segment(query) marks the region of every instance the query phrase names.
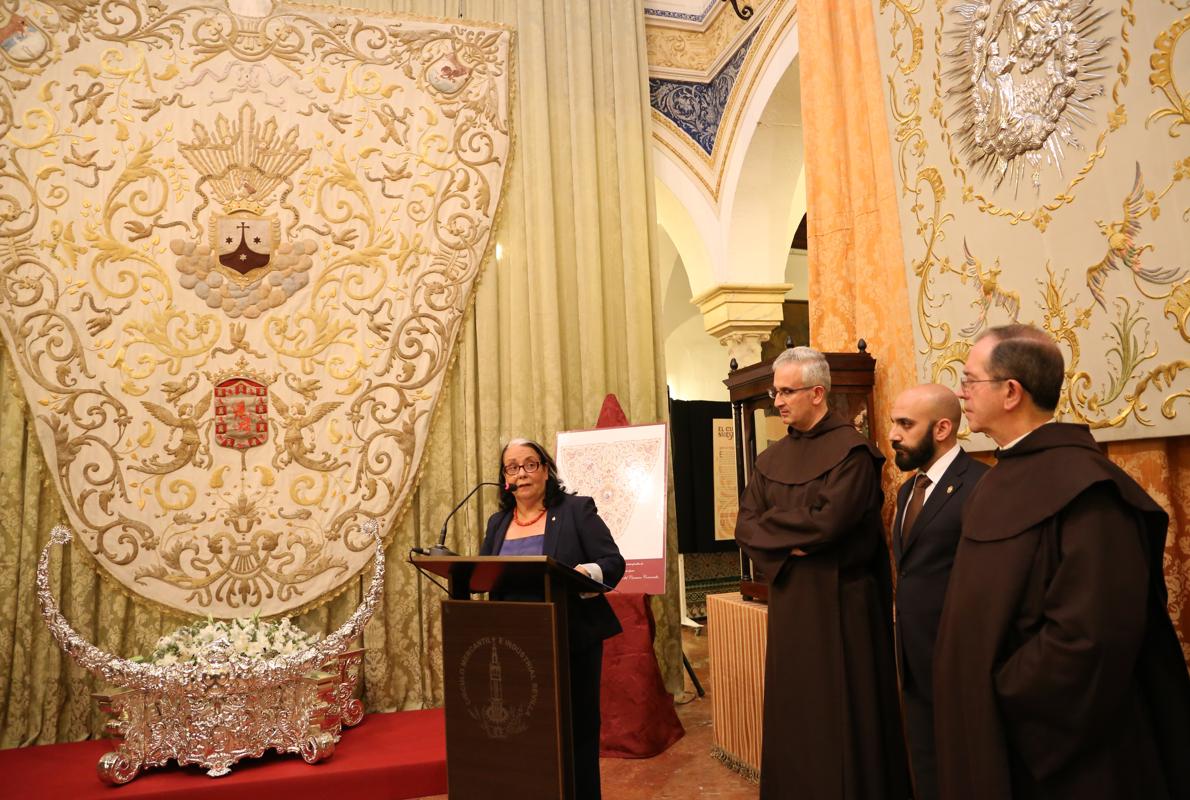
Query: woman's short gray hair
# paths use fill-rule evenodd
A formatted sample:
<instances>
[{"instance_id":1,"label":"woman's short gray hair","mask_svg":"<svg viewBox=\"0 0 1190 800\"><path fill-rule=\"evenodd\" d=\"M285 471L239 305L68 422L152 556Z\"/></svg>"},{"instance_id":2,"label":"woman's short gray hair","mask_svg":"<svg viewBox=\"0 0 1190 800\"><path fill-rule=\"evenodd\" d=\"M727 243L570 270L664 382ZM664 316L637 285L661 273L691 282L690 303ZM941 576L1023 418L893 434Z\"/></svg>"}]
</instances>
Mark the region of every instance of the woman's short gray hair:
<instances>
[{"instance_id":1,"label":"woman's short gray hair","mask_svg":"<svg viewBox=\"0 0 1190 800\"><path fill-rule=\"evenodd\" d=\"M777 356L772 365L774 372L781 367L793 364L801 365L801 379L804 386L822 385L828 393L831 389L831 378L829 366L823 354L815 349L803 345L785 350Z\"/></svg>"}]
</instances>

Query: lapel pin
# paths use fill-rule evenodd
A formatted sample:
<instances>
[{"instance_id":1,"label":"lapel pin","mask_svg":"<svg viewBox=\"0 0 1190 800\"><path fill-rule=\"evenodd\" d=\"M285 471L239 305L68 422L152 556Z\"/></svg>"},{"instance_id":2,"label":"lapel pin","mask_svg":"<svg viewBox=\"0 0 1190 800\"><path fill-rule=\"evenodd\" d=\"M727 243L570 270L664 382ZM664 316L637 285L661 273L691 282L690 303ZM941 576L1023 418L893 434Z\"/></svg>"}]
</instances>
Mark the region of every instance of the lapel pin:
<instances>
[{"instance_id":1,"label":"lapel pin","mask_svg":"<svg viewBox=\"0 0 1190 800\"><path fill-rule=\"evenodd\" d=\"M551 519L551 521L556 521L556 516L552 516Z\"/></svg>"},{"instance_id":2,"label":"lapel pin","mask_svg":"<svg viewBox=\"0 0 1190 800\"><path fill-rule=\"evenodd\" d=\"M954 485L948 485L946 492L948 495L954 492Z\"/></svg>"}]
</instances>

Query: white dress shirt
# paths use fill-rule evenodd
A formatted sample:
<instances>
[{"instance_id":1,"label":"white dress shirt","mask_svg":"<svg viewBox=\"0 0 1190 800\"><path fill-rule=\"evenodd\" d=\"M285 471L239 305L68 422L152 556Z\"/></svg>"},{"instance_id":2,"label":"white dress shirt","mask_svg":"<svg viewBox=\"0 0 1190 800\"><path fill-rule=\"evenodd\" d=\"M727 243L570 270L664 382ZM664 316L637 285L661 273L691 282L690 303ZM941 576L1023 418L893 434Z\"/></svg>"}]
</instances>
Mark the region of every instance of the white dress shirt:
<instances>
[{"instance_id":1,"label":"white dress shirt","mask_svg":"<svg viewBox=\"0 0 1190 800\"><path fill-rule=\"evenodd\" d=\"M946 453L937 459L924 474L929 478L930 483L924 491L923 504L928 501L930 495L938 485L946 471L956 459L961 448L956 444ZM913 481L916 481L921 472L914 473ZM902 512L901 525L904 521Z\"/></svg>"}]
</instances>

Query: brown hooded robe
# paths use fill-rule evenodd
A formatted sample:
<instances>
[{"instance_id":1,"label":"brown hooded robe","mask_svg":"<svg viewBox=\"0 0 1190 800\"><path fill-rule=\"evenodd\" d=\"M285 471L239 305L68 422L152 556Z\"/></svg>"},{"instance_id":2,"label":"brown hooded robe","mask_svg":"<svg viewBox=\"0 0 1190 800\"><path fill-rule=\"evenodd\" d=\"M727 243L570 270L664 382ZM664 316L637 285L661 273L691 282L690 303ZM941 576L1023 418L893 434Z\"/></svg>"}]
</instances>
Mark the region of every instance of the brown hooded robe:
<instances>
[{"instance_id":1,"label":"brown hooded robe","mask_svg":"<svg viewBox=\"0 0 1190 800\"><path fill-rule=\"evenodd\" d=\"M943 800L1030 800L1034 798L1092 800L1159 800L1190 797L1190 678L1168 613L1162 563L1168 517L1129 476L1103 456L1085 426L1050 422L999 455L999 463L983 478L965 507L962 536L953 566L935 651L935 713L939 782Z\"/></svg>"},{"instance_id":2,"label":"brown hooded robe","mask_svg":"<svg viewBox=\"0 0 1190 800\"><path fill-rule=\"evenodd\" d=\"M901 732L892 642L890 569L881 516L880 453L846 421L832 412L809 431L791 433L761 453L741 502L736 538L770 585L760 795L762 799L839 800L902 800L908 796L907 764ZM791 555L795 547L807 552L804 556Z\"/></svg>"}]
</instances>

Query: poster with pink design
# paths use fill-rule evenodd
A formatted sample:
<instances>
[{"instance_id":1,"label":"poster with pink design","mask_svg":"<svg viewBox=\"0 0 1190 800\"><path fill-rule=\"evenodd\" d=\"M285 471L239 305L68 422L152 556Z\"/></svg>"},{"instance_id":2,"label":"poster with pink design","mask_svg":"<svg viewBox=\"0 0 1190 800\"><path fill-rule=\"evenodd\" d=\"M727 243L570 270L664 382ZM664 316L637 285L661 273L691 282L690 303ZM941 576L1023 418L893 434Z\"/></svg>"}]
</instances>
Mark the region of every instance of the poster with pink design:
<instances>
[{"instance_id":1,"label":"poster with pink design","mask_svg":"<svg viewBox=\"0 0 1190 800\"><path fill-rule=\"evenodd\" d=\"M627 564L625 574L616 591L662 595L665 590L665 560L668 426L656 424L561 432L557 436L555 449L560 476L567 489L595 500L600 516L608 526Z\"/></svg>"}]
</instances>

